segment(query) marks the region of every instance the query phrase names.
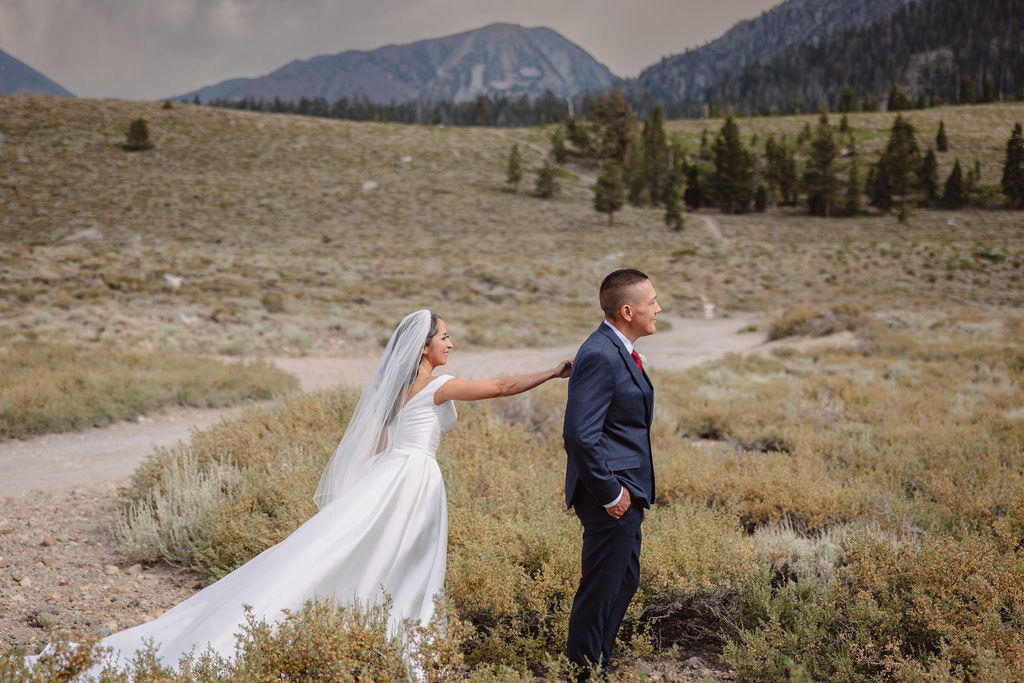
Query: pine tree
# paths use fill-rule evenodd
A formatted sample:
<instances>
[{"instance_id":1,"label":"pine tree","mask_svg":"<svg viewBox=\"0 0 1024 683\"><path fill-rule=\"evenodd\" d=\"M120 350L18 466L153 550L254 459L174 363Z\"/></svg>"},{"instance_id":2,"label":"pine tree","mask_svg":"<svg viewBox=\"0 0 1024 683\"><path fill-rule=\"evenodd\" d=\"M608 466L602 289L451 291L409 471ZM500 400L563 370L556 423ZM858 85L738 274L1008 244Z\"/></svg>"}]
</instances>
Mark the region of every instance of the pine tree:
<instances>
[{"instance_id":1,"label":"pine tree","mask_svg":"<svg viewBox=\"0 0 1024 683\"><path fill-rule=\"evenodd\" d=\"M151 141L149 135L148 127L145 119L140 117L131 122L126 134L126 142L124 149L130 151L142 151L152 149L154 145Z\"/></svg>"},{"instance_id":2,"label":"pine tree","mask_svg":"<svg viewBox=\"0 0 1024 683\"><path fill-rule=\"evenodd\" d=\"M592 151L590 136L586 125L578 121L573 117L570 116L566 121L566 131L569 142L582 154L586 155L590 155Z\"/></svg>"},{"instance_id":3,"label":"pine tree","mask_svg":"<svg viewBox=\"0 0 1024 683\"><path fill-rule=\"evenodd\" d=\"M712 158L707 127L701 131L701 138L699 156L702 160L708 161Z\"/></svg>"},{"instance_id":4,"label":"pine tree","mask_svg":"<svg viewBox=\"0 0 1024 683\"><path fill-rule=\"evenodd\" d=\"M594 195L594 207L596 211L608 214L609 226L614 225L614 213L622 208L624 201L625 188L623 180L623 167L616 159L609 159L604 165L602 173L598 177L596 183L593 187Z\"/></svg>"},{"instance_id":5,"label":"pine tree","mask_svg":"<svg viewBox=\"0 0 1024 683\"><path fill-rule=\"evenodd\" d=\"M568 154L561 127L557 126L551 134L551 149L550 154L556 164L562 165L566 162Z\"/></svg>"},{"instance_id":6,"label":"pine tree","mask_svg":"<svg viewBox=\"0 0 1024 683\"><path fill-rule=\"evenodd\" d=\"M765 161L764 181L766 185L766 202L772 206L777 205L780 182L779 145L776 141L773 134L769 133L765 141L764 153Z\"/></svg>"},{"instance_id":7,"label":"pine tree","mask_svg":"<svg viewBox=\"0 0 1024 683\"><path fill-rule=\"evenodd\" d=\"M887 107L887 111L899 111L911 109L913 104L907 94L894 84L893 84L890 90Z\"/></svg>"},{"instance_id":8,"label":"pine tree","mask_svg":"<svg viewBox=\"0 0 1024 683\"><path fill-rule=\"evenodd\" d=\"M754 197L754 212L761 213L765 211L767 207L767 191L766 186L762 183L757 186Z\"/></svg>"},{"instance_id":9,"label":"pine tree","mask_svg":"<svg viewBox=\"0 0 1024 683\"><path fill-rule=\"evenodd\" d=\"M967 202L967 192L961 167L958 159L956 159L953 168L946 181L944 189L943 200L943 205L948 208L953 209L961 208Z\"/></svg>"},{"instance_id":10,"label":"pine tree","mask_svg":"<svg viewBox=\"0 0 1024 683\"><path fill-rule=\"evenodd\" d=\"M519 184L522 178L522 163L518 143L514 143L511 149L508 160L506 175L506 182L513 185L514 192L518 194L519 188Z\"/></svg>"},{"instance_id":11,"label":"pine tree","mask_svg":"<svg viewBox=\"0 0 1024 683\"><path fill-rule=\"evenodd\" d=\"M929 202L933 202L937 197L938 189L938 169L936 156L934 150L929 147L922 161L919 177L921 188L924 191Z\"/></svg>"},{"instance_id":12,"label":"pine tree","mask_svg":"<svg viewBox=\"0 0 1024 683\"><path fill-rule=\"evenodd\" d=\"M702 191L700 168L696 165L691 165L687 168L686 177L686 188L683 195L683 199L685 204L689 209L694 210L699 209L704 203L704 195Z\"/></svg>"},{"instance_id":13,"label":"pine tree","mask_svg":"<svg viewBox=\"0 0 1024 683\"><path fill-rule=\"evenodd\" d=\"M1007 143L1006 156L1004 162L1001 183L1003 192L1012 208L1020 209L1024 207L1024 136L1021 123L1017 122Z\"/></svg>"},{"instance_id":14,"label":"pine tree","mask_svg":"<svg viewBox=\"0 0 1024 683\"><path fill-rule=\"evenodd\" d=\"M781 155L780 160L780 189L782 204L788 206L796 206L799 199L799 189L797 165L795 150L787 145L784 137L780 144Z\"/></svg>"},{"instance_id":15,"label":"pine tree","mask_svg":"<svg viewBox=\"0 0 1024 683\"><path fill-rule=\"evenodd\" d=\"M622 170L628 201L634 206L643 206L647 200L647 189L648 185L645 170L644 147L635 140L630 145L630 150Z\"/></svg>"},{"instance_id":16,"label":"pine tree","mask_svg":"<svg viewBox=\"0 0 1024 683\"><path fill-rule=\"evenodd\" d=\"M962 80L958 100L958 104L973 104L976 100L975 88L973 80L969 75Z\"/></svg>"},{"instance_id":17,"label":"pine tree","mask_svg":"<svg viewBox=\"0 0 1024 683\"><path fill-rule=\"evenodd\" d=\"M943 120L940 120L939 128L936 137L936 149L940 152L948 152L948 142Z\"/></svg>"},{"instance_id":18,"label":"pine tree","mask_svg":"<svg viewBox=\"0 0 1024 683\"><path fill-rule=\"evenodd\" d=\"M853 112L857 110L857 99L856 94L852 86L848 85L843 88L840 96L837 108L837 111L842 113Z\"/></svg>"},{"instance_id":19,"label":"pine tree","mask_svg":"<svg viewBox=\"0 0 1024 683\"><path fill-rule=\"evenodd\" d=\"M826 115L822 112L811 143L811 149L804 173L804 188L807 194L809 209L812 214L829 217L836 202L836 196L838 189L838 181L835 171L835 162L837 155L837 148L833 138L831 126Z\"/></svg>"},{"instance_id":20,"label":"pine tree","mask_svg":"<svg viewBox=\"0 0 1024 683\"><path fill-rule=\"evenodd\" d=\"M663 123L662 111L660 105L655 105L651 118L644 124L641 138L643 149L643 173L648 196L652 204L657 205L662 202L663 187L668 172L669 162L669 151L666 139Z\"/></svg>"},{"instance_id":21,"label":"pine tree","mask_svg":"<svg viewBox=\"0 0 1024 683\"><path fill-rule=\"evenodd\" d=\"M680 205L680 188L681 178L675 169L668 172L664 189L663 200L666 209L664 219L667 226L674 231L682 231L685 222Z\"/></svg>"},{"instance_id":22,"label":"pine tree","mask_svg":"<svg viewBox=\"0 0 1024 683\"><path fill-rule=\"evenodd\" d=\"M741 141L739 131L734 119L730 116L726 120L713 145L714 172L712 178L713 191L722 211L730 214L747 212L754 193L751 155L744 147Z\"/></svg>"},{"instance_id":23,"label":"pine tree","mask_svg":"<svg viewBox=\"0 0 1024 683\"><path fill-rule=\"evenodd\" d=\"M607 93L597 95L593 100L590 108L591 116L598 128L602 155L606 158L615 158L625 165L629 149L630 143L634 137L636 126L636 117L625 98L620 88L615 88Z\"/></svg>"},{"instance_id":24,"label":"pine tree","mask_svg":"<svg viewBox=\"0 0 1024 683\"><path fill-rule=\"evenodd\" d=\"M891 209L894 195L900 195L901 203L905 203L907 194L916 184L916 175L921 169L920 153L915 140L913 126L903 119L901 115L897 115L890 133L890 137L886 147L878 161L868 174L868 190L872 204L885 211Z\"/></svg>"},{"instance_id":25,"label":"pine tree","mask_svg":"<svg viewBox=\"0 0 1024 683\"><path fill-rule=\"evenodd\" d=\"M839 127L839 132L843 134L847 134L851 131L847 115L844 114L842 115Z\"/></svg>"},{"instance_id":26,"label":"pine tree","mask_svg":"<svg viewBox=\"0 0 1024 683\"><path fill-rule=\"evenodd\" d=\"M558 191L558 183L556 178L555 167L546 158L543 165L539 170L535 190L538 197L545 199L551 199Z\"/></svg>"},{"instance_id":27,"label":"pine tree","mask_svg":"<svg viewBox=\"0 0 1024 683\"><path fill-rule=\"evenodd\" d=\"M861 190L857 157L855 151L851 156L848 169L846 186L843 205L843 214L850 216L854 216L859 214L861 209Z\"/></svg>"}]
</instances>

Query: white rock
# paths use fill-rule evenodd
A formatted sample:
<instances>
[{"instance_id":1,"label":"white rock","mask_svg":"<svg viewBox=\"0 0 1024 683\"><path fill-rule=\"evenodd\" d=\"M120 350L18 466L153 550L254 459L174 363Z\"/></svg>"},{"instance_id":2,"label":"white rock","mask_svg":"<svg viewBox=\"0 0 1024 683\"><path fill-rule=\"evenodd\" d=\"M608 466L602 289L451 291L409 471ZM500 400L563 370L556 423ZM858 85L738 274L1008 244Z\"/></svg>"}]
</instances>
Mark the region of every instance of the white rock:
<instances>
[{"instance_id":1,"label":"white rock","mask_svg":"<svg viewBox=\"0 0 1024 683\"><path fill-rule=\"evenodd\" d=\"M102 239L103 236L99 229L94 227L78 231L77 231L66 237L62 241L69 242L90 241Z\"/></svg>"},{"instance_id":2,"label":"white rock","mask_svg":"<svg viewBox=\"0 0 1024 683\"><path fill-rule=\"evenodd\" d=\"M363 192L367 192L372 191L378 188L379 186L377 182L371 180L367 180L362 183L361 189Z\"/></svg>"},{"instance_id":3,"label":"white rock","mask_svg":"<svg viewBox=\"0 0 1024 683\"><path fill-rule=\"evenodd\" d=\"M178 290L182 284L184 278L170 274L163 274L163 280L167 288L168 288L172 291Z\"/></svg>"},{"instance_id":4,"label":"white rock","mask_svg":"<svg viewBox=\"0 0 1024 683\"><path fill-rule=\"evenodd\" d=\"M402 156L400 159L401 163L405 164L409 164L412 160L412 156Z\"/></svg>"}]
</instances>

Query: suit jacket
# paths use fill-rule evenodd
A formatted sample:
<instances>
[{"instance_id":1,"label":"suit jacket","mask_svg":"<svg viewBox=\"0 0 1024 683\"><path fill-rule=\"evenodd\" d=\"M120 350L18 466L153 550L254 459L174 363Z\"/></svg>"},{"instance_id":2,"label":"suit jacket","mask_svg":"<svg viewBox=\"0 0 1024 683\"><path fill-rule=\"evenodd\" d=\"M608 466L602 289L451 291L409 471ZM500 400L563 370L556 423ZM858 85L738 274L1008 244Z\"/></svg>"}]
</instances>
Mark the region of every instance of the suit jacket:
<instances>
[{"instance_id":1,"label":"suit jacket","mask_svg":"<svg viewBox=\"0 0 1024 683\"><path fill-rule=\"evenodd\" d=\"M653 413L653 387L646 373L640 370L614 331L602 323L581 346L574 361L569 381L563 435L567 459L565 490L566 505L570 508L580 486L585 487L599 503L606 504L616 499L624 485L644 508L655 500L655 484L650 439L650 429Z\"/></svg>"}]
</instances>

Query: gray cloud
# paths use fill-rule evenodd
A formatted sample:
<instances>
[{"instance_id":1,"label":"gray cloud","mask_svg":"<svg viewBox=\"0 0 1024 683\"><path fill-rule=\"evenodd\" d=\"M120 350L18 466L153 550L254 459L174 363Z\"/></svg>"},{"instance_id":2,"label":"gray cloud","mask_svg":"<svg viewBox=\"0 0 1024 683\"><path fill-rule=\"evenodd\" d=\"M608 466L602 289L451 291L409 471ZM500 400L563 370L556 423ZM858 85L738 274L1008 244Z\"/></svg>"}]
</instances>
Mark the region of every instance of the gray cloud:
<instances>
[{"instance_id":1,"label":"gray cloud","mask_svg":"<svg viewBox=\"0 0 1024 683\"><path fill-rule=\"evenodd\" d=\"M0 0L0 47L80 96L156 100L236 77L263 75L294 59L449 35L499 21L552 28L580 45L620 76L633 76L652 62L715 38L739 20L756 16L780 0L589 0L585 2L538 0L381 0L365 2L333 0Z\"/></svg>"}]
</instances>

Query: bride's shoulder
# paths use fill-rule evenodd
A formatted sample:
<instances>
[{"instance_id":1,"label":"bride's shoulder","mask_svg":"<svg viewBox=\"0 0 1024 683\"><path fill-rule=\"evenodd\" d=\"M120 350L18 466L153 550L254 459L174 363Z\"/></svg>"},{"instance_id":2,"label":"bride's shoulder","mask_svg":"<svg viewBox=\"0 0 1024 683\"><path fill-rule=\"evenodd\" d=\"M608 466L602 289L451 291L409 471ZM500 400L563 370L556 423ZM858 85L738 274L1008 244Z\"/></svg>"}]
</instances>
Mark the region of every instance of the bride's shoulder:
<instances>
[{"instance_id":1,"label":"bride's shoulder","mask_svg":"<svg viewBox=\"0 0 1024 683\"><path fill-rule=\"evenodd\" d=\"M443 374L435 377L430 383L432 385L432 389L435 391L449 381L456 378L452 375L447 374Z\"/></svg>"}]
</instances>

